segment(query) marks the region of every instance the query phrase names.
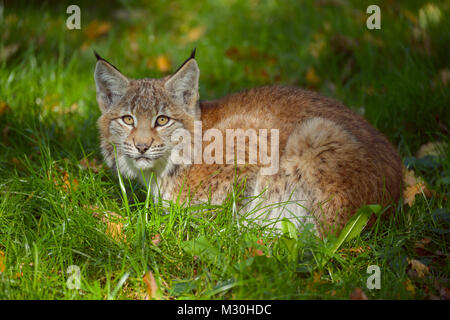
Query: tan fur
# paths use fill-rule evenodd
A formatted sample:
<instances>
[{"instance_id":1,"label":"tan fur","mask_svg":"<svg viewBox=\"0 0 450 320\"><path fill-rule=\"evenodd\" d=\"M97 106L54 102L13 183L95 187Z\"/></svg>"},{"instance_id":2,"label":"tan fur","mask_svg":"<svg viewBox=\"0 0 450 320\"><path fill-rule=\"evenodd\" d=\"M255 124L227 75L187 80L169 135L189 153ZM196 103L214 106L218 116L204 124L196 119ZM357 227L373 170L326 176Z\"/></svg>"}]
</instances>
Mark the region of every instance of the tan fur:
<instances>
[{"instance_id":1,"label":"tan fur","mask_svg":"<svg viewBox=\"0 0 450 320\"><path fill-rule=\"evenodd\" d=\"M254 89L230 95L215 101L198 102L196 92L187 96L186 105L182 107L166 92L165 83L172 78L131 80L129 86L121 99L102 114L99 123L103 153L109 166L115 165L112 143L125 148L132 148L134 140L147 141L154 140L153 145L168 145L168 132L152 127L151 121L161 108L166 115L176 120L176 126L187 129L193 134L194 120L202 120L203 131L212 128L218 129L225 135L226 129L279 129L279 171L273 175L261 175L262 163L241 165L227 164L209 164L173 165L167 157L170 149L143 172L146 179L153 173L158 179L154 186L165 199L176 200L181 191L181 201L190 198L194 202L210 201L215 204L221 204L232 190L234 181L246 181L245 196L259 196L258 200L246 205L249 210L280 202L288 202L281 207L268 210L252 211L251 217L258 217L261 222L270 218L278 218L275 224L279 226L279 218L286 217L302 222L313 221L321 234L339 231L357 209L366 204L378 203L384 205L397 202L400 196L401 184L401 161L397 152L387 139L360 116L333 100L323 97L316 93L292 87L274 86ZM138 126L124 133L111 124L115 118L127 113L132 113L138 118ZM181 69L183 73L195 72L196 64L191 58ZM120 169L132 177L139 176L124 167ZM246 160L250 159L249 151L246 147ZM122 151L117 147L118 158ZM177 99L183 99L184 95L179 95Z\"/></svg>"}]
</instances>

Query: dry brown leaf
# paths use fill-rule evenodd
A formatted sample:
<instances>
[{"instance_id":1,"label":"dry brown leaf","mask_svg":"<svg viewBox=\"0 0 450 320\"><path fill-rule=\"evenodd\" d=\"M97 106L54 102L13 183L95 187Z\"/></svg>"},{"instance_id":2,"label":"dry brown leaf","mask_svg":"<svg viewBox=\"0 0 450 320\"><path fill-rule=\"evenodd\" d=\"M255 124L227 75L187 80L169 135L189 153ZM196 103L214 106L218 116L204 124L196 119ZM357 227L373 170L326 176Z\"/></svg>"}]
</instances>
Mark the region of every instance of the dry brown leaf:
<instances>
[{"instance_id":1,"label":"dry brown leaf","mask_svg":"<svg viewBox=\"0 0 450 320\"><path fill-rule=\"evenodd\" d=\"M108 32L111 28L111 24L108 22L96 20L94 18L84 29L84 33L89 40L94 40L101 36L102 36L108 33Z\"/></svg>"},{"instance_id":2,"label":"dry brown leaf","mask_svg":"<svg viewBox=\"0 0 450 320\"><path fill-rule=\"evenodd\" d=\"M427 189L426 185L422 183L421 183L416 184L416 185L408 187L405 189L403 194L404 200L404 204L408 204L410 207L414 204L415 200L415 196L418 194L423 194L428 198L432 196L431 192Z\"/></svg>"},{"instance_id":3,"label":"dry brown leaf","mask_svg":"<svg viewBox=\"0 0 450 320\"><path fill-rule=\"evenodd\" d=\"M313 274L313 283L318 284L322 283L322 278L321 280L322 274L323 273L317 272L315 271Z\"/></svg>"},{"instance_id":4,"label":"dry brown leaf","mask_svg":"<svg viewBox=\"0 0 450 320\"><path fill-rule=\"evenodd\" d=\"M358 287L354 289L350 296L350 300L368 300L368 299L365 293L361 288Z\"/></svg>"},{"instance_id":5,"label":"dry brown leaf","mask_svg":"<svg viewBox=\"0 0 450 320\"><path fill-rule=\"evenodd\" d=\"M124 235L122 231L123 229L123 222L120 221L125 218L116 213L111 211L106 211L102 212L102 211L97 205L87 208L93 211L93 216L101 219L101 221L107 225L106 233L110 236L116 240L121 241L126 241L126 235Z\"/></svg>"},{"instance_id":6,"label":"dry brown leaf","mask_svg":"<svg viewBox=\"0 0 450 320\"><path fill-rule=\"evenodd\" d=\"M146 295L146 300L161 300L161 295L160 291L153 274L151 271L149 271L144 275L143 280L146 286L147 296Z\"/></svg>"},{"instance_id":7,"label":"dry brown leaf","mask_svg":"<svg viewBox=\"0 0 450 320\"><path fill-rule=\"evenodd\" d=\"M84 158L79 161L80 166L85 169L91 169L94 173L98 173L102 167L102 163L98 160L95 158L91 160L87 159L88 158Z\"/></svg>"},{"instance_id":8,"label":"dry brown leaf","mask_svg":"<svg viewBox=\"0 0 450 320\"><path fill-rule=\"evenodd\" d=\"M59 178L55 177L53 179L54 184L59 188L60 188L67 192L68 191L76 191L78 188L78 184L79 186L78 180L75 178L71 179L68 172L64 170L57 168L56 167L56 171L60 174Z\"/></svg>"},{"instance_id":9,"label":"dry brown leaf","mask_svg":"<svg viewBox=\"0 0 450 320\"><path fill-rule=\"evenodd\" d=\"M416 241L415 246L417 248L424 248L425 246L426 245L430 243L431 241L432 240L428 238L424 238L418 241Z\"/></svg>"},{"instance_id":10,"label":"dry brown leaf","mask_svg":"<svg viewBox=\"0 0 450 320\"><path fill-rule=\"evenodd\" d=\"M5 260L5 255L3 251L0 251L0 273L4 272L6 268L5 264L6 258Z\"/></svg>"},{"instance_id":11,"label":"dry brown leaf","mask_svg":"<svg viewBox=\"0 0 450 320\"><path fill-rule=\"evenodd\" d=\"M416 177L413 170L409 170L404 167L403 170L403 174L404 190L403 192L404 204L409 204L407 205L412 206L415 200L415 196L418 194L422 194L429 198L434 194L426 187L425 183L421 177Z\"/></svg>"},{"instance_id":12,"label":"dry brown leaf","mask_svg":"<svg viewBox=\"0 0 450 320\"><path fill-rule=\"evenodd\" d=\"M309 87L314 88L318 86L320 84L321 80L320 78L313 67L310 67L307 71L305 77L306 82L308 86Z\"/></svg>"},{"instance_id":13,"label":"dry brown leaf","mask_svg":"<svg viewBox=\"0 0 450 320\"><path fill-rule=\"evenodd\" d=\"M417 277L422 278L426 275L429 274L429 268L421 262L420 261L415 259L412 259L408 261L412 271L411 273L413 276L417 275Z\"/></svg>"},{"instance_id":14,"label":"dry brown leaf","mask_svg":"<svg viewBox=\"0 0 450 320\"><path fill-rule=\"evenodd\" d=\"M421 158L427 156L438 156L443 153L442 152L445 148L446 150L447 144L444 142L428 142L420 147L416 154L416 158Z\"/></svg>"}]
</instances>

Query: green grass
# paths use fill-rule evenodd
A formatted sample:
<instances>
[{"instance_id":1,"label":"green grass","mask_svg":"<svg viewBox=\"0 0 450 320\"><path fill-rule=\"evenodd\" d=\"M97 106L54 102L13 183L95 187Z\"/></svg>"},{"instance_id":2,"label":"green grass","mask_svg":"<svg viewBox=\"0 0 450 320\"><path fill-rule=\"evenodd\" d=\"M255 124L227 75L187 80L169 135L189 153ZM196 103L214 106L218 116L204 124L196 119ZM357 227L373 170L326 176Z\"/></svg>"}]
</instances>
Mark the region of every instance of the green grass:
<instances>
[{"instance_id":1,"label":"green grass","mask_svg":"<svg viewBox=\"0 0 450 320\"><path fill-rule=\"evenodd\" d=\"M0 271L0 299L141 299L147 294L143 274L153 272L163 299L348 299L356 287L362 288L370 299L421 299L440 298L449 286L449 205L450 156L447 147L440 157L418 159L413 156L421 145L430 141L449 142L448 129L450 121L448 84L439 81L441 72L449 69L449 1L435 1L442 14L439 24L420 30L419 11L426 1L340 1L345 5L335 6L304 1L222 1L201 2L121 1L90 7L87 1L79 2L82 13L82 30L65 29L67 4L35 4L6 2L0 22L0 133ZM200 88L202 99L216 98L235 91L266 84L279 83L311 88L336 99L361 112L397 146L401 155L434 192L432 197L417 196L413 207L399 203L393 216L378 220L373 228L367 229L332 253L335 238L319 239L307 230L300 233L271 234L251 221L236 220L232 198L221 206L194 206L148 200L146 188L133 181L125 181L126 195L122 193L117 175L104 167L87 169L80 165L81 158L101 159L96 124L99 115L93 79L94 49L131 77L159 77L165 74L157 66L156 57L166 55L173 71L189 54L197 46L197 57L201 71ZM93 213L113 212L122 216L122 240L112 237L107 223ZM382 29L370 31L365 26L365 10L370 3L381 6ZM367 267L378 264L381 271L381 289L366 289ZM88 40L88 24L94 20L109 22L111 27L105 35ZM69 289L67 268L73 264L81 268L81 290ZM430 271L423 277L415 276L407 262L413 259L421 261ZM204 34L191 42L187 35L196 27L202 27ZM313 67L318 79L315 83L305 75ZM131 12L125 19L118 17L118 10ZM151 242L154 235L161 235L158 245ZM427 238L422 248L417 243Z\"/></svg>"}]
</instances>

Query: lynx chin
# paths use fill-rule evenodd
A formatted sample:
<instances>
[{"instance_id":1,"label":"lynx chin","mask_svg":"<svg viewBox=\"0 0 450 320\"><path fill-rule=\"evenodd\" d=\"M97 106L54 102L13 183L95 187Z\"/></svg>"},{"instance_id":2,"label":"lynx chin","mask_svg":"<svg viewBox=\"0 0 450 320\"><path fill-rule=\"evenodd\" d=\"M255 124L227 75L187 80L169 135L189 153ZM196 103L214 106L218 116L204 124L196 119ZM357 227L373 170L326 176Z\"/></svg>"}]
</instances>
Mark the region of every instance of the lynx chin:
<instances>
[{"instance_id":1,"label":"lynx chin","mask_svg":"<svg viewBox=\"0 0 450 320\"><path fill-rule=\"evenodd\" d=\"M153 195L174 201L180 194L183 201L188 199L193 203L209 202L220 205L229 195L235 185L242 182L245 201L236 204L252 214L246 215L265 225L272 224L279 228L281 218L288 218L300 228L306 222L312 222L321 236L330 232L338 232L359 207L368 204L388 205L397 202L400 196L402 176L401 160L396 150L385 137L360 116L336 101L299 88L283 86L269 86L235 93L213 101L199 101L199 69L194 52L172 75L159 79L132 79L125 76L115 67L97 54L97 61L94 75L98 102L102 114L98 121L103 156L108 166L118 169L125 176L151 183ZM184 146L191 144L195 154L203 154L203 158L182 162L173 160L184 140ZM193 129L200 122L203 132L211 132L196 140ZM264 174L264 170L275 165L277 169L270 174ZM175 134L181 130L190 135L191 139ZM206 153L214 161L203 161ZM223 143L215 143L218 137L224 138ZM251 146L256 141L257 147Z\"/></svg>"}]
</instances>

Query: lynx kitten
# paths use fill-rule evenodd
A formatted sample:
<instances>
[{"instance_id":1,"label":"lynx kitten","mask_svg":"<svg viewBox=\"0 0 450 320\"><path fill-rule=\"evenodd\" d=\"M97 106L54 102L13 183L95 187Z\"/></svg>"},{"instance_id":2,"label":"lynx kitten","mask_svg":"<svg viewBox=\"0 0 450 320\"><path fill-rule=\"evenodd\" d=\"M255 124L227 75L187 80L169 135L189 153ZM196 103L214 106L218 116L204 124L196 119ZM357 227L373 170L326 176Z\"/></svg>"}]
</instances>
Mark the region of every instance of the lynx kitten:
<instances>
[{"instance_id":1,"label":"lynx kitten","mask_svg":"<svg viewBox=\"0 0 450 320\"><path fill-rule=\"evenodd\" d=\"M123 175L149 182L152 175L152 192L167 200L174 200L181 194L181 200L191 199L191 203L206 202L221 204L240 181L245 187L245 211L260 222L274 221L277 227L281 218L288 218L300 227L306 221L312 221L320 234L339 231L357 209L363 205L376 203L386 205L397 202L400 196L402 173L401 160L396 150L385 137L361 117L338 102L299 88L280 86L263 87L229 95L214 101L199 101L199 71L194 52L173 75L158 79L130 79L120 73L118 69L96 54L95 79L98 103L102 113L98 121L103 156L110 167L117 167ZM200 141L200 150L216 159L213 163L204 161L174 162L174 153L185 139L174 139L175 133L183 130L194 137L197 123L203 131L214 130L214 140L227 136L227 130L233 129L238 133L226 141L211 147L213 138L204 136ZM269 164L247 144L234 146L235 137L245 142L254 140L250 133L257 134L266 145L273 163ZM245 163L229 160L230 152L245 154ZM275 164L272 174L263 173L263 169Z\"/></svg>"}]
</instances>

